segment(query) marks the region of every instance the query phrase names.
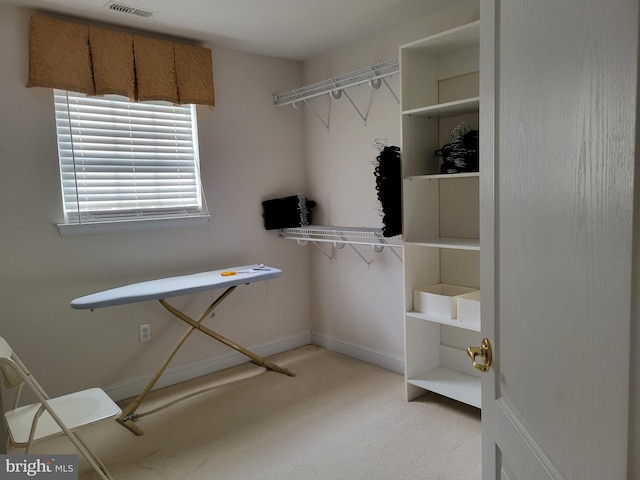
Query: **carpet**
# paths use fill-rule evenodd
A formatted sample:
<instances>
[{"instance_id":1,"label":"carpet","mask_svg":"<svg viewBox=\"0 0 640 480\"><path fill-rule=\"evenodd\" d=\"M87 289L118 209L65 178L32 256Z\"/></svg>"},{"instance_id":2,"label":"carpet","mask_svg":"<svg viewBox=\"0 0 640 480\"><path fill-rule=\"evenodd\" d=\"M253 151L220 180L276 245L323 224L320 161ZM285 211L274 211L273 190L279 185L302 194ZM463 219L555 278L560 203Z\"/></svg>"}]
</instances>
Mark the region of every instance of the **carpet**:
<instances>
[{"instance_id":1,"label":"carpet","mask_svg":"<svg viewBox=\"0 0 640 480\"><path fill-rule=\"evenodd\" d=\"M106 422L83 430L82 437L106 464L115 480L212 480L396 480L481 478L481 427L480 410L429 392L413 402L405 402L402 376L320 347L310 345L270 357L272 361L296 373L296 378L269 371L250 363L152 392L139 407L137 424L145 434L137 437L116 422ZM39 445L32 453L75 453L63 437ZM80 457L80 480L97 478Z\"/></svg>"}]
</instances>

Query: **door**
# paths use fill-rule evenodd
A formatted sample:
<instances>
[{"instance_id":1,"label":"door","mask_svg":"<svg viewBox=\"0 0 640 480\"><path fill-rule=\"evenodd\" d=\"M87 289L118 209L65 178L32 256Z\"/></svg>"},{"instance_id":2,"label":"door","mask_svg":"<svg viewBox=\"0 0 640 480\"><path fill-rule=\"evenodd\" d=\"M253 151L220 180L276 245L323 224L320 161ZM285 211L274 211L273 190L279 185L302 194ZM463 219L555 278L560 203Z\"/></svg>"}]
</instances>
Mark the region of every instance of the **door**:
<instances>
[{"instance_id":1,"label":"door","mask_svg":"<svg viewBox=\"0 0 640 480\"><path fill-rule=\"evenodd\" d=\"M492 343L493 364L482 380L483 479L623 479L627 477L631 303L633 195L638 38L638 0L535 0L481 0L481 268L483 333Z\"/></svg>"}]
</instances>

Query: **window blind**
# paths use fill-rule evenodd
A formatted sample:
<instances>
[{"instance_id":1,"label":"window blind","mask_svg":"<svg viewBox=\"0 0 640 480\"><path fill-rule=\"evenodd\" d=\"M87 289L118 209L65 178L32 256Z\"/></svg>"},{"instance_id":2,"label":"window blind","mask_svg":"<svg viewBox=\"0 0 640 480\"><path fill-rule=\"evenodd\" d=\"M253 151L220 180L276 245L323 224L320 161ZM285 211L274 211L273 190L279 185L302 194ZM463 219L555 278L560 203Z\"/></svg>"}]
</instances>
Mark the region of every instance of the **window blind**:
<instances>
[{"instance_id":1,"label":"window blind","mask_svg":"<svg viewBox=\"0 0 640 480\"><path fill-rule=\"evenodd\" d=\"M102 97L89 97L83 94L54 89L55 110L65 223L95 222L162 217L167 218L204 213L199 167L195 105L174 105L167 102L131 102L124 97L109 95Z\"/></svg>"}]
</instances>

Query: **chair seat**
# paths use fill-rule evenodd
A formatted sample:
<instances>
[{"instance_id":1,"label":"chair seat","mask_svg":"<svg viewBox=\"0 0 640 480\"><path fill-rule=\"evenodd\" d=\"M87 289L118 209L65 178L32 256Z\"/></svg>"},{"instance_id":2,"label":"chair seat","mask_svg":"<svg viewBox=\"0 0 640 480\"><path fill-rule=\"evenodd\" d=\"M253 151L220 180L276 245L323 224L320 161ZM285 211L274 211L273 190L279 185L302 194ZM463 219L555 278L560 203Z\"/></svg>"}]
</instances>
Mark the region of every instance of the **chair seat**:
<instances>
[{"instance_id":1,"label":"chair seat","mask_svg":"<svg viewBox=\"0 0 640 480\"><path fill-rule=\"evenodd\" d=\"M120 415L121 410L101 388L93 388L55 398L49 400L49 404L69 430ZM13 443L18 446L25 446L28 442L32 423L35 415L41 406L40 402L14 409L5 413L5 419ZM46 410L39 418L34 440L40 439L62 433L61 429Z\"/></svg>"}]
</instances>

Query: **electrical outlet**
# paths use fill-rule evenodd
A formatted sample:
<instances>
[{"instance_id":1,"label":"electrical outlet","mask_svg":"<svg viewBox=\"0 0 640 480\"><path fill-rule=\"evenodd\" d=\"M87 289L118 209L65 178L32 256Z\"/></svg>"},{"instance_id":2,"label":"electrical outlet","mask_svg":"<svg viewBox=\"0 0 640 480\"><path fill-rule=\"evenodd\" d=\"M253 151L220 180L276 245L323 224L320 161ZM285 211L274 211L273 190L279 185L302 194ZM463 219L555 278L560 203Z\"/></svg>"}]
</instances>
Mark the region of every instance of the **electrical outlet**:
<instances>
[{"instance_id":1,"label":"electrical outlet","mask_svg":"<svg viewBox=\"0 0 640 480\"><path fill-rule=\"evenodd\" d=\"M139 341L140 343L150 341L152 337L151 328L151 324L141 324L143 325L139 325Z\"/></svg>"}]
</instances>

